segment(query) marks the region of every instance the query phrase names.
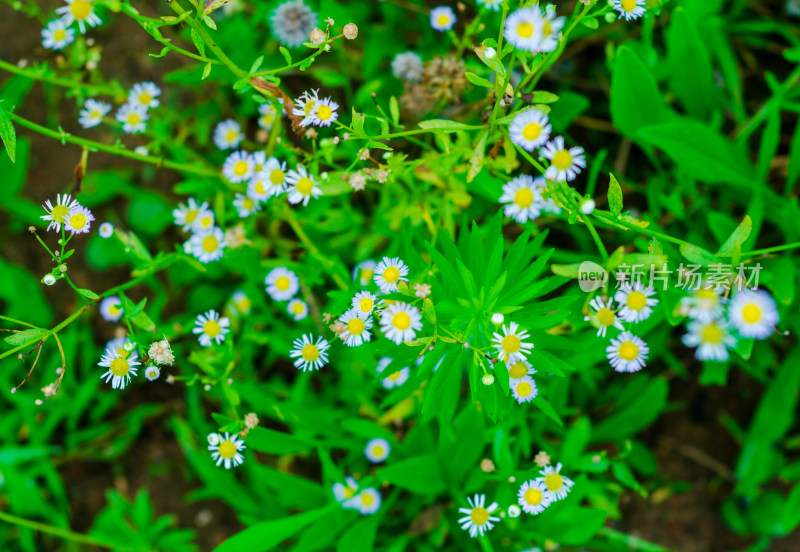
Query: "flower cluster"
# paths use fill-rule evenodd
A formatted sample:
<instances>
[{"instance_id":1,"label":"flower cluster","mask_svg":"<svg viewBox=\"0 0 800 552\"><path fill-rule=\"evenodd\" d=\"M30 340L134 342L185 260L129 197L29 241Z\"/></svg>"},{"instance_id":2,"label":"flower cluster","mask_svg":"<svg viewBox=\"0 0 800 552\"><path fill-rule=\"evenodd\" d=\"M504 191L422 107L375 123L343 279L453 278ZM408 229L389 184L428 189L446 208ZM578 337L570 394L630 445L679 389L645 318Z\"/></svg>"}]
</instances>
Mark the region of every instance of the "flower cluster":
<instances>
[{"instance_id":1,"label":"flower cluster","mask_svg":"<svg viewBox=\"0 0 800 552\"><path fill-rule=\"evenodd\" d=\"M504 35L507 41L518 49L532 53L551 52L557 47L561 30L565 21L565 17L556 17L554 10L543 10L537 6L526 8L521 8L511 13L506 20L504 28Z\"/></svg>"},{"instance_id":2,"label":"flower cluster","mask_svg":"<svg viewBox=\"0 0 800 552\"><path fill-rule=\"evenodd\" d=\"M363 515L369 515L373 514L379 510L381 505L382 499L380 492L376 489L371 487L360 489L356 480L352 477L347 476L344 483L338 482L334 483L332 487L334 498L346 509L353 509L358 511Z\"/></svg>"},{"instance_id":3,"label":"flower cluster","mask_svg":"<svg viewBox=\"0 0 800 552\"><path fill-rule=\"evenodd\" d=\"M527 331L520 329L518 323L510 322L508 326L502 325L502 334L495 332L492 341L500 360L504 362L508 371L512 395L520 404L531 401L538 395L538 390L532 376L536 372L526 357L535 346L526 340L530 337Z\"/></svg>"},{"instance_id":4,"label":"flower cluster","mask_svg":"<svg viewBox=\"0 0 800 552\"><path fill-rule=\"evenodd\" d=\"M66 5L56 9L56 13L60 15L60 18L50 21L41 32L43 47L54 50L62 50L75 40L75 30L70 27L76 22L81 33L85 33L87 24L91 27L97 26L102 22L94 10L94 0L66 0Z\"/></svg>"},{"instance_id":5,"label":"flower cluster","mask_svg":"<svg viewBox=\"0 0 800 552\"><path fill-rule=\"evenodd\" d=\"M311 90L303 93L300 97L295 100L292 112L295 115L302 118L300 126L305 127L310 125L319 126L329 126L338 119L338 104L329 97L323 98L318 98L318 90Z\"/></svg>"},{"instance_id":6,"label":"flower cluster","mask_svg":"<svg viewBox=\"0 0 800 552\"><path fill-rule=\"evenodd\" d=\"M42 206L46 213L39 218L48 222L47 231L54 230L58 233L62 232L62 228L72 235L88 233L95 218L89 209L79 204L77 200L72 198L69 194L58 194L54 205L49 199Z\"/></svg>"},{"instance_id":7,"label":"flower cluster","mask_svg":"<svg viewBox=\"0 0 800 552\"><path fill-rule=\"evenodd\" d=\"M208 201L200 204L193 198L189 198L186 204L181 203L173 212L174 223L182 228L183 232L192 232L191 237L183 244L183 249L186 253L195 256L201 263L208 263L219 260L224 255L224 250L228 245L223 230L215 225L215 214L209 207Z\"/></svg>"}]
</instances>

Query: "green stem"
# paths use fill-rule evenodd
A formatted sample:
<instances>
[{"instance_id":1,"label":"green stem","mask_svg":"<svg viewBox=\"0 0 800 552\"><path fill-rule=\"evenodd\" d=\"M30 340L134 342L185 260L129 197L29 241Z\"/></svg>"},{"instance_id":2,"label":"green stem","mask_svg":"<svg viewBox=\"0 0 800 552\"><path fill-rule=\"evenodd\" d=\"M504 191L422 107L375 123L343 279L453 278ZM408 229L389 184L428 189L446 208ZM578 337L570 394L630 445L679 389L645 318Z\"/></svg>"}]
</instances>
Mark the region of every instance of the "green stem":
<instances>
[{"instance_id":1,"label":"green stem","mask_svg":"<svg viewBox=\"0 0 800 552\"><path fill-rule=\"evenodd\" d=\"M597 232L588 215L584 215L583 220L589 231L603 259L604 263L609 260L609 256L605 247Z\"/></svg>"},{"instance_id":2,"label":"green stem","mask_svg":"<svg viewBox=\"0 0 800 552\"><path fill-rule=\"evenodd\" d=\"M91 546L97 546L114 550L132 551L136 549L126 547L122 547L99 540L92 537L67 530L43 523L29 520L22 518L0 511L0 519L8 523L27 528L36 531L52 535L59 538Z\"/></svg>"},{"instance_id":3,"label":"green stem","mask_svg":"<svg viewBox=\"0 0 800 552\"><path fill-rule=\"evenodd\" d=\"M740 253L742 257L759 255L798 248L800 248L800 242L795 242L787 244L758 250L757 250Z\"/></svg>"},{"instance_id":4,"label":"green stem","mask_svg":"<svg viewBox=\"0 0 800 552\"><path fill-rule=\"evenodd\" d=\"M322 263L325 268L332 268L335 264L322 254L316 246L308 237L297 221L291 209L287 205L285 209L285 214L284 219L290 226L310 254ZM343 290L348 289L348 284L342 279L340 275L332 271L331 275L335 283Z\"/></svg>"},{"instance_id":5,"label":"green stem","mask_svg":"<svg viewBox=\"0 0 800 552\"><path fill-rule=\"evenodd\" d=\"M77 137L63 131L58 132L28 120L13 113L7 112L8 116L15 122L21 126L65 143L70 143L96 151L100 151L165 168L208 177L219 177L218 171L201 168L156 157L141 155L123 148L107 145L99 142Z\"/></svg>"},{"instance_id":6,"label":"green stem","mask_svg":"<svg viewBox=\"0 0 800 552\"><path fill-rule=\"evenodd\" d=\"M0 59L0 69L4 70L8 72L26 77L30 79L55 85L70 89L82 89L99 94L103 94L111 96L115 96L126 93L122 87L118 86L95 85L74 80L65 79L37 72L31 69L25 69L4 61Z\"/></svg>"}]
</instances>

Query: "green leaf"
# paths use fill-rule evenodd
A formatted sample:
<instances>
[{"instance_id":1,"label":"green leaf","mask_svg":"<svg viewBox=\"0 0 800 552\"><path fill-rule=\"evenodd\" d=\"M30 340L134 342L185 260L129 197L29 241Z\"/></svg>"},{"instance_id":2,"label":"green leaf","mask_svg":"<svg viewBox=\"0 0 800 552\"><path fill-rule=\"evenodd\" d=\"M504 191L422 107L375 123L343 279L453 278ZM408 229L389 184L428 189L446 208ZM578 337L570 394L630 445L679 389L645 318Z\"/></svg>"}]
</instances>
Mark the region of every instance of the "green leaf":
<instances>
[{"instance_id":1,"label":"green leaf","mask_svg":"<svg viewBox=\"0 0 800 552\"><path fill-rule=\"evenodd\" d=\"M668 75L671 88L689 114L698 119L704 119L713 105L715 94L711 57L694 23L683 9L679 7L673 11L671 22L666 34Z\"/></svg>"},{"instance_id":2,"label":"green leaf","mask_svg":"<svg viewBox=\"0 0 800 552\"><path fill-rule=\"evenodd\" d=\"M91 300L99 299L99 296L91 290L82 288L78 288L77 291L83 296Z\"/></svg>"},{"instance_id":3,"label":"green leaf","mask_svg":"<svg viewBox=\"0 0 800 552\"><path fill-rule=\"evenodd\" d=\"M371 516L355 523L343 533L337 541L336 552L351 552L355 551L364 552L371 552L373 548L378 526L379 520L378 516Z\"/></svg>"},{"instance_id":4,"label":"green leaf","mask_svg":"<svg viewBox=\"0 0 800 552\"><path fill-rule=\"evenodd\" d=\"M564 425L560 417L554 409L550 404L540 393L534 398L532 402L553 421L560 426Z\"/></svg>"},{"instance_id":5,"label":"green leaf","mask_svg":"<svg viewBox=\"0 0 800 552\"><path fill-rule=\"evenodd\" d=\"M281 54L284 58L288 66L292 64L292 59L290 51L286 48L280 45L279 50Z\"/></svg>"},{"instance_id":6,"label":"green leaf","mask_svg":"<svg viewBox=\"0 0 800 552\"><path fill-rule=\"evenodd\" d=\"M3 339L5 342L13 346L17 346L31 344L39 341L45 337L48 333L47 330L40 328L35 328L13 333Z\"/></svg>"},{"instance_id":7,"label":"green leaf","mask_svg":"<svg viewBox=\"0 0 800 552\"><path fill-rule=\"evenodd\" d=\"M651 71L641 60L635 52L626 46L622 46L617 53L612 71L610 109L613 123L622 133L630 138L638 138L637 133L641 128L667 122L670 118L670 113L664 101L654 76Z\"/></svg>"},{"instance_id":8,"label":"green leaf","mask_svg":"<svg viewBox=\"0 0 800 552\"><path fill-rule=\"evenodd\" d=\"M610 174L610 179L608 192L607 196L610 210L612 214L619 216L621 214L623 206L623 196L620 184L619 183L614 175Z\"/></svg>"},{"instance_id":9,"label":"green leaf","mask_svg":"<svg viewBox=\"0 0 800 552\"><path fill-rule=\"evenodd\" d=\"M381 479L403 489L422 495L432 495L440 493L446 489L444 476L439 465L437 456L431 453L410 458L390 465L379 470L378 475Z\"/></svg>"},{"instance_id":10,"label":"green leaf","mask_svg":"<svg viewBox=\"0 0 800 552\"><path fill-rule=\"evenodd\" d=\"M488 134L488 130L481 131L481 135L470 159L470 166L467 178L468 183L473 181L480 172L484 165L485 145Z\"/></svg>"},{"instance_id":11,"label":"green leaf","mask_svg":"<svg viewBox=\"0 0 800 552\"><path fill-rule=\"evenodd\" d=\"M662 378L655 378L634 400L622 405L612 415L596 425L592 433L592 442L611 441L628 437L646 427L657 418L666 405L668 389L668 383Z\"/></svg>"},{"instance_id":12,"label":"green leaf","mask_svg":"<svg viewBox=\"0 0 800 552\"><path fill-rule=\"evenodd\" d=\"M397 99L395 96L391 96L389 102L390 113L392 120L395 125L399 125L399 121L400 113L399 104Z\"/></svg>"},{"instance_id":13,"label":"green leaf","mask_svg":"<svg viewBox=\"0 0 800 552\"><path fill-rule=\"evenodd\" d=\"M467 128L471 128L471 126L451 120L441 119L433 119L420 122L419 127L423 129L431 129L438 130L442 132L455 132Z\"/></svg>"},{"instance_id":14,"label":"green leaf","mask_svg":"<svg viewBox=\"0 0 800 552\"><path fill-rule=\"evenodd\" d=\"M800 484L796 484L789 493L783 513L781 523L783 530L787 533L792 532L800 523Z\"/></svg>"},{"instance_id":15,"label":"green leaf","mask_svg":"<svg viewBox=\"0 0 800 552\"><path fill-rule=\"evenodd\" d=\"M206 0L203 10L203 15L207 15L211 13L231 1L232 0Z\"/></svg>"},{"instance_id":16,"label":"green leaf","mask_svg":"<svg viewBox=\"0 0 800 552\"><path fill-rule=\"evenodd\" d=\"M736 245L741 246L748 238L752 230L753 225L750 217L746 215L740 223L720 248L716 256L732 256Z\"/></svg>"},{"instance_id":17,"label":"green leaf","mask_svg":"<svg viewBox=\"0 0 800 552\"><path fill-rule=\"evenodd\" d=\"M156 325L144 311L141 311L133 317L132 322L134 324L145 331L152 333L156 333Z\"/></svg>"},{"instance_id":18,"label":"green leaf","mask_svg":"<svg viewBox=\"0 0 800 552\"><path fill-rule=\"evenodd\" d=\"M248 432L247 443L248 447L260 452L281 455L304 451L313 448L314 444L300 439L288 434L276 431L268 428L257 427Z\"/></svg>"},{"instance_id":19,"label":"green leaf","mask_svg":"<svg viewBox=\"0 0 800 552\"><path fill-rule=\"evenodd\" d=\"M532 98L530 103L535 104L548 104L555 103L559 101L559 96L550 92L538 90L532 93Z\"/></svg>"},{"instance_id":20,"label":"green leaf","mask_svg":"<svg viewBox=\"0 0 800 552\"><path fill-rule=\"evenodd\" d=\"M4 108L0 105L0 138L3 142L6 150L12 162L15 162L16 144L16 137L15 130L10 117Z\"/></svg>"},{"instance_id":21,"label":"green leaf","mask_svg":"<svg viewBox=\"0 0 800 552\"><path fill-rule=\"evenodd\" d=\"M748 159L747 155L741 151L729 140L713 129L700 122L684 118L679 121L642 128L639 132L640 138L649 144L662 150L675 162L677 166L694 178L709 183L729 183L751 188L757 185L755 169Z\"/></svg>"},{"instance_id":22,"label":"green leaf","mask_svg":"<svg viewBox=\"0 0 800 552\"><path fill-rule=\"evenodd\" d=\"M340 506L335 504L326 507L287 517L257 523L231 537L215 548L213 552L264 552L273 549L315 521L329 514Z\"/></svg>"},{"instance_id":23,"label":"green leaf","mask_svg":"<svg viewBox=\"0 0 800 552\"><path fill-rule=\"evenodd\" d=\"M715 255L709 251L699 247L689 244L681 244L679 248L680 252L685 258L693 263L705 266L716 263L717 259Z\"/></svg>"},{"instance_id":24,"label":"green leaf","mask_svg":"<svg viewBox=\"0 0 800 552\"><path fill-rule=\"evenodd\" d=\"M494 86L491 82L484 78L479 76L474 73L468 71L464 73L467 79L472 84L494 90Z\"/></svg>"}]
</instances>

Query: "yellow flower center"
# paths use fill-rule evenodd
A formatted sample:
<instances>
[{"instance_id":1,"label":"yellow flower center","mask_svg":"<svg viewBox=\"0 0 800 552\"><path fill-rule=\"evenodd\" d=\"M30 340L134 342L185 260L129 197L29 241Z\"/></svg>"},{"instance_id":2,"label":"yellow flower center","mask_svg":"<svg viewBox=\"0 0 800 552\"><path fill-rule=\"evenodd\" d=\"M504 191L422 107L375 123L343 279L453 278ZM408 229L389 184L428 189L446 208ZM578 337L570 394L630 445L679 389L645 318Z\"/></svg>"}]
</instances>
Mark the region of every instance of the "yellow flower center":
<instances>
[{"instance_id":1,"label":"yellow flower center","mask_svg":"<svg viewBox=\"0 0 800 552\"><path fill-rule=\"evenodd\" d=\"M366 312L370 312L372 310L373 306L373 300L369 297L366 297L362 298L359 304L362 311Z\"/></svg>"},{"instance_id":2,"label":"yellow flower center","mask_svg":"<svg viewBox=\"0 0 800 552\"><path fill-rule=\"evenodd\" d=\"M712 323L705 326L702 331L701 336L701 340L706 343L717 344L721 343L723 340L723 333L719 326L714 323Z\"/></svg>"},{"instance_id":3,"label":"yellow flower center","mask_svg":"<svg viewBox=\"0 0 800 552\"><path fill-rule=\"evenodd\" d=\"M200 221L201 226L205 228L210 227L213 221L212 217L208 216L204 216Z\"/></svg>"},{"instance_id":4,"label":"yellow flower center","mask_svg":"<svg viewBox=\"0 0 800 552\"><path fill-rule=\"evenodd\" d=\"M237 451L234 442L230 441L223 441L219 446L218 451L221 457L228 459L233 459L235 456Z\"/></svg>"},{"instance_id":5,"label":"yellow flower center","mask_svg":"<svg viewBox=\"0 0 800 552\"><path fill-rule=\"evenodd\" d=\"M303 195L310 195L312 191L314 185L312 181L309 177L304 177L299 179L296 185L297 191Z\"/></svg>"},{"instance_id":6,"label":"yellow flower center","mask_svg":"<svg viewBox=\"0 0 800 552\"><path fill-rule=\"evenodd\" d=\"M361 272L361 278L364 280L368 281L372 279L374 275L374 270L370 269L362 269Z\"/></svg>"},{"instance_id":7,"label":"yellow flower center","mask_svg":"<svg viewBox=\"0 0 800 552\"><path fill-rule=\"evenodd\" d=\"M543 497L543 493L538 489L534 488L530 488L525 492L524 499L528 504L533 506L537 505L541 503Z\"/></svg>"},{"instance_id":8,"label":"yellow flower center","mask_svg":"<svg viewBox=\"0 0 800 552\"><path fill-rule=\"evenodd\" d=\"M212 235L207 235L209 236L204 237L201 244L202 249L207 253L211 253L217 250L218 246L218 242L216 238Z\"/></svg>"},{"instance_id":9,"label":"yellow flower center","mask_svg":"<svg viewBox=\"0 0 800 552\"><path fill-rule=\"evenodd\" d=\"M62 29L58 29L53 32L53 39L57 42L63 41L66 37L66 31Z\"/></svg>"},{"instance_id":10,"label":"yellow flower center","mask_svg":"<svg viewBox=\"0 0 800 552\"><path fill-rule=\"evenodd\" d=\"M476 507L471 511L470 516L473 523L478 526L481 526L488 522L489 518L489 513L487 509L482 507Z\"/></svg>"},{"instance_id":11,"label":"yellow flower center","mask_svg":"<svg viewBox=\"0 0 800 552\"><path fill-rule=\"evenodd\" d=\"M751 324L757 323L761 319L762 315L761 309L755 304L751 303L745 306L742 311L742 315L746 323Z\"/></svg>"},{"instance_id":12,"label":"yellow flower center","mask_svg":"<svg viewBox=\"0 0 800 552\"><path fill-rule=\"evenodd\" d=\"M274 120L274 115L271 113L263 115L262 115L261 119L264 126L270 126L273 124Z\"/></svg>"},{"instance_id":13,"label":"yellow flower center","mask_svg":"<svg viewBox=\"0 0 800 552\"><path fill-rule=\"evenodd\" d=\"M391 267L386 268L383 274L383 278L385 282L390 283L394 283L398 281L400 277L400 272L398 268L393 266L389 266Z\"/></svg>"},{"instance_id":14,"label":"yellow flower center","mask_svg":"<svg viewBox=\"0 0 800 552\"><path fill-rule=\"evenodd\" d=\"M74 0L70 6L70 10L73 17L77 20L85 20L91 15L92 11L92 5L91 0Z\"/></svg>"},{"instance_id":15,"label":"yellow flower center","mask_svg":"<svg viewBox=\"0 0 800 552\"><path fill-rule=\"evenodd\" d=\"M643 309L646 305L646 296L642 292L638 291L633 291L628 294L627 299L627 304L628 308L632 310L639 311Z\"/></svg>"},{"instance_id":16,"label":"yellow flower center","mask_svg":"<svg viewBox=\"0 0 800 552\"><path fill-rule=\"evenodd\" d=\"M546 486L549 491L553 492L559 490L563 485L563 481L561 476L557 473L553 473L545 476L544 481Z\"/></svg>"},{"instance_id":17,"label":"yellow flower center","mask_svg":"<svg viewBox=\"0 0 800 552\"><path fill-rule=\"evenodd\" d=\"M397 371L388 376L389 379L394 381L398 379L400 376L400 371Z\"/></svg>"},{"instance_id":18,"label":"yellow flower center","mask_svg":"<svg viewBox=\"0 0 800 552\"><path fill-rule=\"evenodd\" d=\"M698 299L711 302L714 304L717 302L718 296L713 290L705 288L706 289L701 289L695 292L695 297Z\"/></svg>"},{"instance_id":19,"label":"yellow flower center","mask_svg":"<svg viewBox=\"0 0 800 552\"><path fill-rule=\"evenodd\" d=\"M260 179L256 181L255 188L256 192L260 194L264 194L268 192L267 191L264 186L264 181Z\"/></svg>"},{"instance_id":20,"label":"yellow flower center","mask_svg":"<svg viewBox=\"0 0 800 552\"><path fill-rule=\"evenodd\" d=\"M152 102L153 98L150 94L146 92L142 92L139 96L139 102L143 105L148 105Z\"/></svg>"},{"instance_id":21,"label":"yellow flower center","mask_svg":"<svg viewBox=\"0 0 800 552\"><path fill-rule=\"evenodd\" d=\"M220 334L221 328L220 324L214 320L209 320L204 324L203 329L204 333L209 337L213 338Z\"/></svg>"},{"instance_id":22,"label":"yellow flower center","mask_svg":"<svg viewBox=\"0 0 800 552\"><path fill-rule=\"evenodd\" d=\"M130 366L127 360L123 358L118 357L111 361L109 368L111 372L114 376L123 377L127 375L130 369Z\"/></svg>"},{"instance_id":23,"label":"yellow flower center","mask_svg":"<svg viewBox=\"0 0 800 552\"><path fill-rule=\"evenodd\" d=\"M284 276L280 276L282 277L277 278L275 282L275 286L281 291L285 291L289 289L290 285L290 281L288 277Z\"/></svg>"},{"instance_id":24,"label":"yellow flower center","mask_svg":"<svg viewBox=\"0 0 800 552\"><path fill-rule=\"evenodd\" d=\"M307 362L311 362L315 361L319 358L320 354L319 349L313 344L309 343L302 348L301 353L302 358Z\"/></svg>"},{"instance_id":25,"label":"yellow flower center","mask_svg":"<svg viewBox=\"0 0 800 552\"><path fill-rule=\"evenodd\" d=\"M139 114L134 112L128 115L127 120L128 124L133 125L137 125L141 122L141 118Z\"/></svg>"},{"instance_id":26,"label":"yellow flower center","mask_svg":"<svg viewBox=\"0 0 800 552\"><path fill-rule=\"evenodd\" d=\"M248 165L246 161L241 160L236 162L233 168L234 174L238 176L242 176L246 174L248 170Z\"/></svg>"},{"instance_id":27,"label":"yellow flower center","mask_svg":"<svg viewBox=\"0 0 800 552\"><path fill-rule=\"evenodd\" d=\"M507 354L511 354L515 353L519 351L521 346L521 341L517 336L513 335L508 335L503 338L501 343L501 347Z\"/></svg>"},{"instance_id":28,"label":"yellow flower center","mask_svg":"<svg viewBox=\"0 0 800 552\"><path fill-rule=\"evenodd\" d=\"M242 204L244 209L249 210L251 210L254 206L255 205L253 199L248 197L245 197Z\"/></svg>"},{"instance_id":29,"label":"yellow flower center","mask_svg":"<svg viewBox=\"0 0 800 552\"><path fill-rule=\"evenodd\" d=\"M350 498L355 495L355 490L348 486L344 488L343 494L345 498Z\"/></svg>"},{"instance_id":30,"label":"yellow flower center","mask_svg":"<svg viewBox=\"0 0 800 552\"><path fill-rule=\"evenodd\" d=\"M549 20L545 20L542 28L542 32L545 37L547 37L553 33L553 30L551 24Z\"/></svg>"},{"instance_id":31,"label":"yellow flower center","mask_svg":"<svg viewBox=\"0 0 800 552\"><path fill-rule=\"evenodd\" d=\"M519 379L523 377L527 374L527 366L522 362L518 362L513 364L509 370L509 376L513 379Z\"/></svg>"},{"instance_id":32,"label":"yellow flower center","mask_svg":"<svg viewBox=\"0 0 800 552\"><path fill-rule=\"evenodd\" d=\"M309 100L304 106L304 115L308 116L312 110L315 104L315 100Z\"/></svg>"},{"instance_id":33,"label":"yellow flower center","mask_svg":"<svg viewBox=\"0 0 800 552\"><path fill-rule=\"evenodd\" d=\"M372 494L366 493L362 493L361 498L362 505L367 506L371 506L374 502L374 498Z\"/></svg>"},{"instance_id":34,"label":"yellow flower center","mask_svg":"<svg viewBox=\"0 0 800 552\"><path fill-rule=\"evenodd\" d=\"M97 118L101 116L99 111L97 110L92 110L90 113L90 117L93 118Z\"/></svg>"},{"instance_id":35,"label":"yellow flower center","mask_svg":"<svg viewBox=\"0 0 800 552\"><path fill-rule=\"evenodd\" d=\"M565 170L572 166L573 158L571 154L566 150L560 150L553 156L552 162L555 167L560 170Z\"/></svg>"},{"instance_id":36,"label":"yellow flower center","mask_svg":"<svg viewBox=\"0 0 800 552\"><path fill-rule=\"evenodd\" d=\"M395 314L392 320L392 323L395 328L399 330L405 330L409 328L411 324L410 316L405 312L402 311Z\"/></svg>"},{"instance_id":37,"label":"yellow flower center","mask_svg":"<svg viewBox=\"0 0 800 552\"><path fill-rule=\"evenodd\" d=\"M279 169L273 169L270 173L269 177L272 184L276 186L281 184L284 182L285 176L284 172Z\"/></svg>"},{"instance_id":38,"label":"yellow flower center","mask_svg":"<svg viewBox=\"0 0 800 552\"><path fill-rule=\"evenodd\" d=\"M109 307L109 313L114 316L119 312L122 310L118 304L111 304Z\"/></svg>"},{"instance_id":39,"label":"yellow flower center","mask_svg":"<svg viewBox=\"0 0 800 552\"><path fill-rule=\"evenodd\" d=\"M348 332L352 335L361 335L365 329L365 324L360 318L354 318L348 322L347 326Z\"/></svg>"},{"instance_id":40,"label":"yellow flower center","mask_svg":"<svg viewBox=\"0 0 800 552\"><path fill-rule=\"evenodd\" d=\"M438 24L443 27L447 25L449 22L449 17L447 14L443 14L439 16L438 15L437 22Z\"/></svg>"},{"instance_id":41,"label":"yellow flower center","mask_svg":"<svg viewBox=\"0 0 800 552\"><path fill-rule=\"evenodd\" d=\"M384 455L384 450L382 446L380 445L375 445L372 450L372 452L373 456L380 457Z\"/></svg>"},{"instance_id":42,"label":"yellow flower center","mask_svg":"<svg viewBox=\"0 0 800 552\"><path fill-rule=\"evenodd\" d=\"M615 320L615 316L614 312L610 309L606 307L601 309L597 313L597 318L599 323L604 326L610 326L614 324Z\"/></svg>"},{"instance_id":43,"label":"yellow flower center","mask_svg":"<svg viewBox=\"0 0 800 552\"><path fill-rule=\"evenodd\" d=\"M527 382L520 382L517 386L517 394L522 397L526 397L530 395L532 390L531 385Z\"/></svg>"},{"instance_id":44,"label":"yellow flower center","mask_svg":"<svg viewBox=\"0 0 800 552\"><path fill-rule=\"evenodd\" d=\"M543 129L541 125L535 122L531 122L526 125L523 130L522 134L525 139L531 141L537 139L540 135Z\"/></svg>"},{"instance_id":45,"label":"yellow flower center","mask_svg":"<svg viewBox=\"0 0 800 552\"><path fill-rule=\"evenodd\" d=\"M516 31L518 36L522 38L530 38L534 31L533 25L529 22L525 21L517 25Z\"/></svg>"},{"instance_id":46,"label":"yellow flower center","mask_svg":"<svg viewBox=\"0 0 800 552\"><path fill-rule=\"evenodd\" d=\"M65 222L66 218L69 213L68 207L63 205L56 205L51 212L51 218L56 222L60 223Z\"/></svg>"},{"instance_id":47,"label":"yellow flower center","mask_svg":"<svg viewBox=\"0 0 800 552\"><path fill-rule=\"evenodd\" d=\"M326 105L321 105L317 111L317 118L323 121L328 120L332 116L332 112L331 108Z\"/></svg>"},{"instance_id":48,"label":"yellow flower center","mask_svg":"<svg viewBox=\"0 0 800 552\"><path fill-rule=\"evenodd\" d=\"M622 9L626 12L630 12L634 11L637 6L636 4L636 0L621 0L621 5Z\"/></svg>"},{"instance_id":49,"label":"yellow flower center","mask_svg":"<svg viewBox=\"0 0 800 552\"><path fill-rule=\"evenodd\" d=\"M637 358L639 353L639 349L637 345L631 341L626 341L620 345L618 354L620 358L627 361L631 361Z\"/></svg>"},{"instance_id":50,"label":"yellow flower center","mask_svg":"<svg viewBox=\"0 0 800 552\"><path fill-rule=\"evenodd\" d=\"M195 209L192 209L187 211L185 216L185 220L187 224L190 224L195 220L199 213L199 211Z\"/></svg>"},{"instance_id":51,"label":"yellow flower center","mask_svg":"<svg viewBox=\"0 0 800 552\"><path fill-rule=\"evenodd\" d=\"M293 313L298 315L303 313L305 309L304 304L300 302L295 302L292 307Z\"/></svg>"},{"instance_id":52,"label":"yellow flower center","mask_svg":"<svg viewBox=\"0 0 800 552\"><path fill-rule=\"evenodd\" d=\"M79 230L85 227L87 223L87 217L82 213L74 213L70 218L69 225L76 230Z\"/></svg>"},{"instance_id":53,"label":"yellow flower center","mask_svg":"<svg viewBox=\"0 0 800 552\"><path fill-rule=\"evenodd\" d=\"M522 188L515 193L514 203L521 208L526 208L532 205L534 197L533 192L528 188Z\"/></svg>"},{"instance_id":54,"label":"yellow flower center","mask_svg":"<svg viewBox=\"0 0 800 552\"><path fill-rule=\"evenodd\" d=\"M237 130L233 129L226 131L225 137L226 141L230 142L234 142L238 138L239 134Z\"/></svg>"}]
</instances>

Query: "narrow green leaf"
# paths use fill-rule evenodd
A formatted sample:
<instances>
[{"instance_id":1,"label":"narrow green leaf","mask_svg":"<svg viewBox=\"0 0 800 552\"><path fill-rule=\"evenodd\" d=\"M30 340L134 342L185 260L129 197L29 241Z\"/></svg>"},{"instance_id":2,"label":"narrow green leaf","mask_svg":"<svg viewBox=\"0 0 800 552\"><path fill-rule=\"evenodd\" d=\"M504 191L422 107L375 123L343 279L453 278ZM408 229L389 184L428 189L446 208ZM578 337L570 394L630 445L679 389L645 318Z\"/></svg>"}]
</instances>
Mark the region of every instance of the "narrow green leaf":
<instances>
[{"instance_id":1,"label":"narrow green leaf","mask_svg":"<svg viewBox=\"0 0 800 552\"><path fill-rule=\"evenodd\" d=\"M614 175L610 174L610 179L608 192L607 196L610 210L612 214L619 216L621 214L623 206L623 196L620 184L619 183Z\"/></svg>"},{"instance_id":2,"label":"narrow green leaf","mask_svg":"<svg viewBox=\"0 0 800 552\"><path fill-rule=\"evenodd\" d=\"M3 142L6 150L12 162L15 162L16 144L16 137L15 130L10 117L3 107L0 105L0 138Z\"/></svg>"},{"instance_id":3,"label":"narrow green leaf","mask_svg":"<svg viewBox=\"0 0 800 552\"><path fill-rule=\"evenodd\" d=\"M231 537L215 548L213 552L265 552L273 549L315 521L329 514L336 509L341 508L337 503L326 507L287 517L257 523Z\"/></svg>"},{"instance_id":4,"label":"narrow green leaf","mask_svg":"<svg viewBox=\"0 0 800 552\"><path fill-rule=\"evenodd\" d=\"M747 239L750 235L753 226L751 218L746 214L741 223L736 228L720 248L716 256L730 256L734 253L735 245L741 246Z\"/></svg>"},{"instance_id":5,"label":"narrow green leaf","mask_svg":"<svg viewBox=\"0 0 800 552\"><path fill-rule=\"evenodd\" d=\"M465 75L468 81L477 86L488 88L493 90L495 86L491 82L484 78L479 76L472 72L466 71Z\"/></svg>"},{"instance_id":6,"label":"narrow green leaf","mask_svg":"<svg viewBox=\"0 0 800 552\"><path fill-rule=\"evenodd\" d=\"M46 329L36 328L13 333L3 339L5 342L13 346L17 346L31 344L41 340L49 333Z\"/></svg>"},{"instance_id":7,"label":"narrow green leaf","mask_svg":"<svg viewBox=\"0 0 800 552\"><path fill-rule=\"evenodd\" d=\"M637 139L637 132L643 127L665 123L670 119L670 113L664 101L653 73L644 63L633 50L626 46L622 46L617 53L612 71L610 109L613 123L622 133L630 138Z\"/></svg>"}]
</instances>

